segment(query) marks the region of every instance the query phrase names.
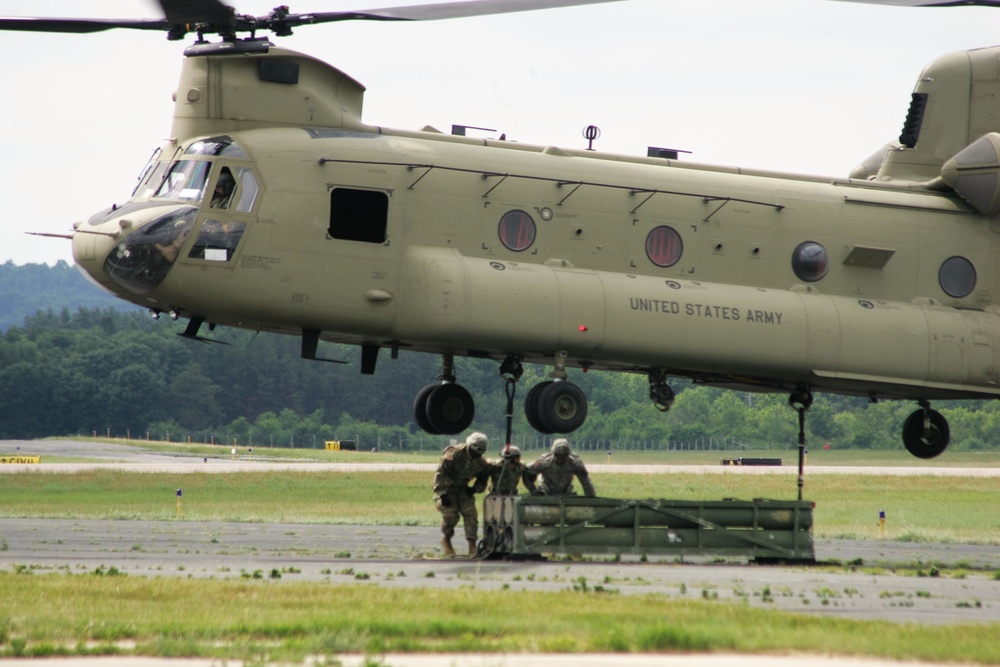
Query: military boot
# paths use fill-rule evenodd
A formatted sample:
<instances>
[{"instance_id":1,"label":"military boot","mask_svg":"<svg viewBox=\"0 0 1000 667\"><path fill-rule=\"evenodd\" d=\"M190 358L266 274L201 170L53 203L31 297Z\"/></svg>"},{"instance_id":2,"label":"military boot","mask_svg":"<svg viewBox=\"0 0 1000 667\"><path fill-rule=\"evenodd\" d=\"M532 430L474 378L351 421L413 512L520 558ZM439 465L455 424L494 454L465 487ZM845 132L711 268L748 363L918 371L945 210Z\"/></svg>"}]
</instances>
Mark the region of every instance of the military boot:
<instances>
[{"instance_id":1,"label":"military boot","mask_svg":"<svg viewBox=\"0 0 1000 667\"><path fill-rule=\"evenodd\" d=\"M478 549L477 548L477 539L468 538L468 544L469 548L468 555L470 557L476 557Z\"/></svg>"},{"instance_id":2,"label":"military boot","mask_svg":"<svg viewBox=\"0 0 1000 667\"><path fill-rule=\"evenodd\" d=\"M456 555L453 547L451 543L451 539L447 536L443 536L441 541L441 545L444 552L445 556L449 557L453 557Z\"/></svg>"}]
</instances>

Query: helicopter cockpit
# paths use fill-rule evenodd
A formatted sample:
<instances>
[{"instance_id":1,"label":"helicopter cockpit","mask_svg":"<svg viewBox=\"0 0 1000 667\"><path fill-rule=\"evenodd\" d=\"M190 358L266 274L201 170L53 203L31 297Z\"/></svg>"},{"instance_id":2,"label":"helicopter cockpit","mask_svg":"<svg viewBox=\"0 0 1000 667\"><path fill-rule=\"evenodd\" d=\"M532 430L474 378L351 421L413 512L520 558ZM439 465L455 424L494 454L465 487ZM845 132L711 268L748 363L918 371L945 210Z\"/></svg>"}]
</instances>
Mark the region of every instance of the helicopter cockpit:
<instances>
[{"instance_id":1,"label":"helicopter cockpit","mask_svg":"<svg viewBox=\"0 0 1000 667\"><path fill-rule=\"evenodd\" d=\"M180 261L210 262L219 265L231 264L248 224L248 217L257 201L260 188L245 151L230 137L222 136L194 141L174 160L160 160L145 169L129 203L116 211L119 216L127 212L130 218L141 218L146 210L151 217L145 222L133 221L130 233L115 244L105 259L104 269L115 282L134 294L147 294L161 284L174 264ZM91 224L100 225L109 218L100 214L91 219Z\"/></svg>"}]
</instances>

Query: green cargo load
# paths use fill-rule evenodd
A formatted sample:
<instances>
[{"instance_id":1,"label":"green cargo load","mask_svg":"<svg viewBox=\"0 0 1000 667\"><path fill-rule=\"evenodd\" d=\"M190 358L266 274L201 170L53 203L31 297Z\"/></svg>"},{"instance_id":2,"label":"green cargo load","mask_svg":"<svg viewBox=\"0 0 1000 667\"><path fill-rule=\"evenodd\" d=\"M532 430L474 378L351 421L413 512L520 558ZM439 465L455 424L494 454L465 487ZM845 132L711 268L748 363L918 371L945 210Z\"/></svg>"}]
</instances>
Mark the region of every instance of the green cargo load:
<instances>
[{"instance_id":1,"label":"green cargo load","mask_svg":"<svg viewBox=\"0 0 1000 667\"><path fill-rule=\"evenodd\" d=\"M483 554L495 557L527 557L548 554L581 554L586 553L624 555L699 556L741 558L756 561L814 561L813 524L813 502L755 499L751 501L728 499L717 501L642 500L576 497L516 496L487 496L484 501L484 527Z\"/></svg>"}]
</instances>

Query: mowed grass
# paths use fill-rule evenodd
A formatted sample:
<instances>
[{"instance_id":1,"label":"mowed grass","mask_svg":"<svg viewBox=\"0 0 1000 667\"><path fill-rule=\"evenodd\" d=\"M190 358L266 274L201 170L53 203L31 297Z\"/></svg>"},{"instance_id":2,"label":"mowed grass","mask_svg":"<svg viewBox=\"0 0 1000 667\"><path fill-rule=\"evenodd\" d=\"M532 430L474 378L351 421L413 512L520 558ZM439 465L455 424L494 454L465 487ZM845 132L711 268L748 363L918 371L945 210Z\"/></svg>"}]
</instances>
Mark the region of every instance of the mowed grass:
<instances>
[{"instance_id":1,"label":"mowed grass","mask_svg":"<svg viewBox=\"0 0 1000 667\"><path fill-rule=\"evenodd\" d=\"M367 582L348 585L290 580L113 576L113 569L85 574L45 573L27 567L0 573L0 656L111 654L237 658L256 665L303 664L306 658L354 652L375 656L387 652L739 652L773 654L823 654L978 664L1000 664L1000 624L930 626L794 614L680 595L620 595L593 582L568 582L565 590L555 592L391 587ZM415 525L434 527L440 519L431 502L432 474L419 472L282 472L162 474L106 470L50 474L40 469L0 476L0 516ZM887 511L888 536L895 539L1000 543L1000 517L995 511L996 479L849 475L806 475L805 498L817 501L815 535L822 537L877 537L879 510ZM592 477L603 497L701 499L796 498L794 474L631 474L603 472ZM182 514L177 518L177 488L182 489Z\"/></svg>"},{"instance_id":2,"label":"mowed grass","mask_svg":"<svg viewBox=\"0 0 1000 667\"><path fill-rule=\"evenodd\" d=\"M85 518L161 520L177 518L177 490L181 491L181 519L195 521L276 522L401 525L434 525L427 522L435 513L429 475L414 472L342 473L316 472L301 473L280 471L224 474L190 473L181 475L100 470L74 473L22 473L5 475L0 490L0 517Z\"/></svg>"},{"instance_id":3,"label":"mowed grass","mask_svg":"<svg viewBox=\"0 0 1000 667\"><path fill-rule=\"evenodd\" d=\"M404 471L368 472L261 472L218 474L201 473L173 474L102 470L73 473L5 473L0 484L0 516L166 520L177 520L177 489L182 489L180 520L437 526L441 518L432 505L431 473ZM814 536L832 538L880 538L879 512L886 512L887 538L910 541L1000 544L1000 513L994 511L997 497L996 478L817 474L806 478L804 498L816 502ZM756 498L797 499L796 476L779 474L750 475L734 473L649 474L595 473L592 477L600 496L614 498L659 498L688 500L751 499Z\"/></svg>"},{"instance_id":4,"label":"mowed grass","mask_svg":"<svg viewBox=\"0 0 1000 667\"><path fill-rule=\"evenodd\" d=\"M373 655L389 652L738 652L784 654L828 654L961 663L996 664L1000 659L996 624L929 626L799 615L732 604L668 598L663 595L619 595L592 588L551 592L449 590L263 581L216 581L83 575L43 575L0 573L0 655L40 656L67 653L87 653L242 658L256 664L300 663L308 656L330 657L351 651Z\"/></svg>"}]
</instances>

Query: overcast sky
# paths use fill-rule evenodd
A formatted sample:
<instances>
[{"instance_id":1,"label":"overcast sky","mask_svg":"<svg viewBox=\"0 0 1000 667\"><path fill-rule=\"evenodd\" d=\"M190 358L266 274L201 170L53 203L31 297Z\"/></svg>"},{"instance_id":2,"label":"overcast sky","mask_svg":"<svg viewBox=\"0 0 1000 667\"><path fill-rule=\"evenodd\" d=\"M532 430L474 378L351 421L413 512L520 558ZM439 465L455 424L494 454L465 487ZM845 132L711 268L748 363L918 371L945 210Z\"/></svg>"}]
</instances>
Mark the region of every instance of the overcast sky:
<instances>
[{"instance_id":1,"label":"overcast sky","mask_svg":"<svg viewBox=\"0 0 1000 667\"><path fill-rule=\"evenodd\" d=\"M364 121L407 130L432 125L449 132L452 123L489 127L523 143L585 148L581 130L590 123L602 128L597 150L643 156L649 144L691 151L690 161L840 176L900 133L913 85L924 66L944 53L993 44L1000 30L1000 10L966 7L943 9L889 7L822 0L626 0L609 4L470 19L416 23L340 23L297 29L295 36L274 41L332 63L366 86ZM167 42L162 33L118 30L88 35L6 33L0 41L0 186L4 215L0 216L0 263L71 262L70 241L25 235L27 231L63 233L98 210L126 199L150 153L167 138L184 42ZM158 5L148 0L35 0L31 2L0 0L0 15L11 16L158 18ZM360 9L413 2L300 0L292 12ZM279 0L234 2L243 13L266 14Z\"/></svg>"}]
</instances>

